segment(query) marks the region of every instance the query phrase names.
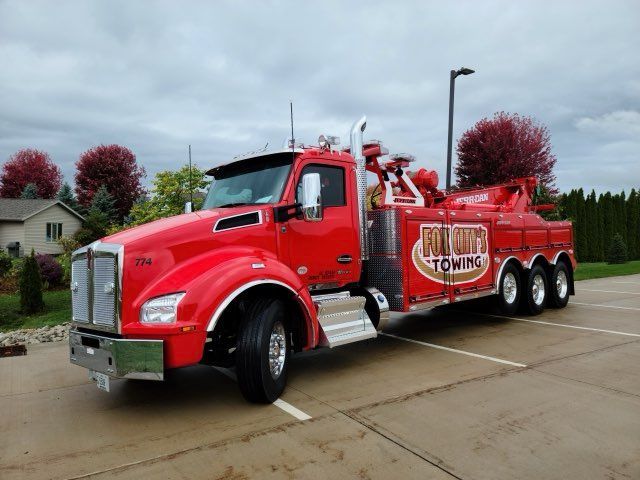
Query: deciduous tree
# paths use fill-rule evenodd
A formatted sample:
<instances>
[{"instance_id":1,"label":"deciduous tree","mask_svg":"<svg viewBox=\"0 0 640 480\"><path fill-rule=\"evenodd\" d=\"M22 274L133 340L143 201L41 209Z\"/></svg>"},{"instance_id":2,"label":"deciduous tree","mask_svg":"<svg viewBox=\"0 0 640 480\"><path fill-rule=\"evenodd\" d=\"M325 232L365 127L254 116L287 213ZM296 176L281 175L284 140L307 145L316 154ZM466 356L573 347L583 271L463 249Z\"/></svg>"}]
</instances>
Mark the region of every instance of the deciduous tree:
<instances>
[{"instance_id":1,"label":"deciduous tree","mask_svg":"<svg viewBox=\"0 0 640 480\"><path fill-rule=\"evenodd\" d=\"M82 154L76 164L77 170L75 177L77 199L80 205L86 208L90 208L94 196L100 187L104 185L109 194L114 198L116 208L120 220L127 215L135 201L145 192L140 182L145 175L145 169L138 165L135 156L131 150L119 145L100 145L87 151Z\"/></svg>"},{"instance_id":2,"label":"deciduous tree","mask_svg":"<svg viewBox=\"0 0 640 480\"><path fill-rule=\"evenodd\" d=\"M59 167L51 161L48 153L33 149L24 149L14 153L3 166L0 176L0 197L9 198L20 198L23 191L28 184L35 184L38 198L50 199L55 197L61 185L62 175Z\"/></svg>"},{"instance_id":3,"label":"deciduous tree","mask_svg":"<svg viewBox=\"0 0 640 480\"><path fill-rule=\"evenodd\" d=\"M552 153L549 133L547 127L530 118L503 112L498 112L491 119L485 118L476 123L474 127L464 133L458 142L457 151L459 160L456 170L459 187L468 187L506 182L517 177L536 176L552 195L556 194L554 168L557 159Z\"/></svg>"},{"instance_id":4,"label":"deciduous tree","mask_svg":"<svg viewBox=\"0 0 640 480\"><path fill-rule=\"evenodd\" d=\"M161 218L179 214L183 212L185 202L190 201L192 192L194 196L194 210L201 208L203 201L203 193L208 184L204 171L195 166L191 167L191 182L189 178L189 166L185 165L178 171L164 171L157 173L153 181L152 196L149 200L137 202L131 210L131 225L137 225Z\"/></svg>"},{"instance_id":5,"label":"deciduous tree","mask_svg":"<svg viewBox=\"0 0 640 480\"><path fill-rule=\"evenodd\" d=\"M86 245L107 235L107 230L109 226L109 220L105 214L93 208L85 217L85 221L82 227L74 234L73 238L79 245Z\"/></svg>"}]
</instances>

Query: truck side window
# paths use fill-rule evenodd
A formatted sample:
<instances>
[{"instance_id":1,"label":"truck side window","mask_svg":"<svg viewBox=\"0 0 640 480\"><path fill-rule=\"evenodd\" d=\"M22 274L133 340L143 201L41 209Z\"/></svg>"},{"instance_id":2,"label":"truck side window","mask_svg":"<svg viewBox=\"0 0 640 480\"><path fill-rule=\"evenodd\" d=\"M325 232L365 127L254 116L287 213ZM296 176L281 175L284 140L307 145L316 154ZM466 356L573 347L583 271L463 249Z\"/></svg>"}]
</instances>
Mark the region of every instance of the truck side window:
<instances>
[{"instance_id":1,"label":"truck side window","mask_svg":"<svg viewBox=\"0 0 640 480\"><path fill-rule=\"evenodd\" d=\"M337 206L342 206L346 205L345 198L344 175L344 169L340 167L321 165L306 165L303 169L298 182L296 193L296 197L299 198L301 186L301 180L304 175L310 173L320 173L322 191L322 203L324 207Z\"/></svg>"}]
</instances>

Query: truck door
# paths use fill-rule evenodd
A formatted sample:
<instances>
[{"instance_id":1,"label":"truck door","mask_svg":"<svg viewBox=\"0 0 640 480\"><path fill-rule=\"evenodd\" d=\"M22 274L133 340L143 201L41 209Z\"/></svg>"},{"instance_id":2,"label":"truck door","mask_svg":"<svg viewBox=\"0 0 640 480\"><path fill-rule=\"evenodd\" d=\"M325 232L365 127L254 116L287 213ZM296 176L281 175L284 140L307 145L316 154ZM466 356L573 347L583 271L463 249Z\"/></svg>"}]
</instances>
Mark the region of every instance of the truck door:
<instances>
[{"instance_id":1,"label":"truck door","mask_svg":"<svg viewBox=\"0 0 640 480\"><path fill-rule=\"evenodd\" d=\"M449 270L448 231L444 219L444 212L433 211L419 216L411 216L406 219L406 227L407 243L409 257L408 264L408 308L412 310L431 307L447 302L449 297Z\"/></svg>"},{"instance_id":2,"label":"truck door","mask_svg":"<svg viewBox=\"0 0 640 480\"><path fill-rule=\"evenodd\" d=\"M478 214L461 212L451 212L449 221L451 230L451 271L450 280L452 301L460 301L477 297L494 288L493 265L491 251L491 222Z\"/></svg>"},{"instance_id":3,"label":"truck door","mask_svg":"<svg viewBox=\"0 0 640 480\"><path fill-rule=\"evenodd\" d=\"M321 221L309 222L299 218L291 218L286 225L286 233L281 234L283 239L286 237L289 248L290 267L300 275L310 288L315 289L335 288L358 280L360 274L359 243L357 211L357 199L350 185L355 185L355 171L339 163L318 163L312 159L298 165L294 174L294 194L298 203L302 176L307 173L320 173L322 191L323 217Z\"/></svg>"}]
</instances>

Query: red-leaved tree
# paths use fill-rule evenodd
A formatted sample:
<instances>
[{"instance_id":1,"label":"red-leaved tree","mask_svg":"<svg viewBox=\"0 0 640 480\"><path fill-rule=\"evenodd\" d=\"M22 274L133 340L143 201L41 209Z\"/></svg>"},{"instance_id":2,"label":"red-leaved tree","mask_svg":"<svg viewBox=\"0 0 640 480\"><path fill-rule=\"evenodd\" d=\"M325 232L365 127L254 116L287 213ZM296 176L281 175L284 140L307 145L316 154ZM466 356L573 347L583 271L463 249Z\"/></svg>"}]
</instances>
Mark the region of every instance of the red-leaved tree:
<instances>
[{"instance_id":1,"label":"red-leaved tree","mask_svg":"<svg viewBox=\"0 0 640 480\"><path fill-rule=\"evenodd\" d=\"M101 145L84 152L76 163L77 171L75 177L77 199L80 205L86 208L90 208L95 192L104 184L108 192L115 200L115 207L121 219L128 214L133 204L145 191L140 182L145 175L145 169L136 163L136 157L130 149L116 144L112 145Z\"/></svg>"},{"instance_id":2,"label":"red-leaved tree","mask_svg":"<svg viewBox=\"0 0 640 480\"><path fill-rule=\"evenodd\" d=\"M484 118L463 134L457 145L457 152L459 161L455 171L458 178L457 186L468 187L506 182L518 177L535 176L552 195L558 192L554 184L556 178L553 171L557 158L551 152L550 135L546 127L531 118L503 112L498 112L490 119Z\"/></svg>"},{"instance_id":3,"label":"red-leaved tree","mask_svg":"<svg viewBox=\"0 0 640 480\"><path fill-rule=\"evenodd\" d=\"M13 154L3 166L0 176L0 197L9 198L20 198L25 187L29 184L35 184L38 198L49 199L55 198L62 182L62 174L60 169L50 158L48 153L33 149L23 149Z\"/></svg>"}]
</instances>

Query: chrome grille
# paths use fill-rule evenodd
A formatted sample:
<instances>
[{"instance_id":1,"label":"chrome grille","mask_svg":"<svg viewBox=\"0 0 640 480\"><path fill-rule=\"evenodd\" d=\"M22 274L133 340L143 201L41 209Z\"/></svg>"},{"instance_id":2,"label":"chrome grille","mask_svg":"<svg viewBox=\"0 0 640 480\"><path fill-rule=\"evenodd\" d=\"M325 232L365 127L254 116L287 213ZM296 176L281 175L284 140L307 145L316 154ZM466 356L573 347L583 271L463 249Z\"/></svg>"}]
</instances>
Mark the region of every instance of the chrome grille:
<instances>
[{"instance_id":1,"label":"chrome grille","mask_svg":"<svg viewBox=\"0 0 640 480\"><path fill-rule=\"evenodd\" d=\"M81 257L72 263L72 278L71 282L72 296L72 310L73 314L72 319L76 322L83 322L85 323L89 321L88 275L87 262L86 257Z\"/></svg>"},{"instance_id":2,"label":"chrome grille","mask_svg":"<svg viewBox=\"0 0 640 480\"><path fill-rule=\"evenodd\" d=\"M122 260L123 249L121 245L97 242L78 250L72 255L72 277L71 281L72 297L73 321L83 324L91 324L95 330L115 331L119 330L120 302L121 286L119 273Z\"/></svg>"},{"instance_id":3,"label":"chrome grille","mask_svg":"<svg viewBox=\"0 0 640 480\"><path fill-rule=\"evenodd\" d=\"M108 326L113 326L115 321L116 277L117 279L116 262L115 256L107 257L96 257L94 261L93 278L93 323Z\"/></svg>"}]
</instances>

